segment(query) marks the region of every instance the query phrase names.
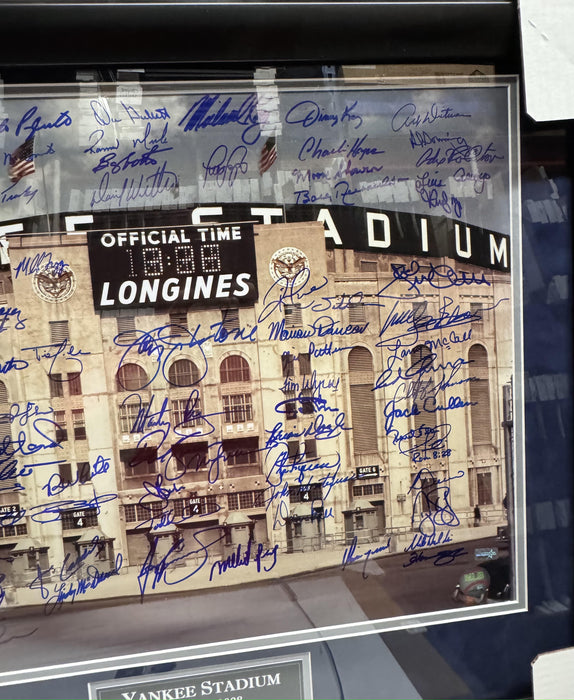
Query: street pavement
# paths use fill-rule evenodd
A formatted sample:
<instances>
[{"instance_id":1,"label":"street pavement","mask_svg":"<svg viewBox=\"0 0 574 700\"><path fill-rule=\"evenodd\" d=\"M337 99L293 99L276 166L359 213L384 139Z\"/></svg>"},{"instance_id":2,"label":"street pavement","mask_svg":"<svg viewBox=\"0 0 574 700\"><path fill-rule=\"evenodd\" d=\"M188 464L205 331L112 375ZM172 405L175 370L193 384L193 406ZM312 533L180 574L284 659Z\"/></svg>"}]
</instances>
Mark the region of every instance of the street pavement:
<instances>
[{"instance_id":1,"label":"street pavement","mask_svg":"<svg viewBox=\"0 0 574 700\"><path fill-rule=\"evenodd\" d=\"M271 646L274 640L266 635L288 634L281 644L297 643L307 638L302 630L352 624L354 633L363 634L376 630L370 621L456 608L450 596L461 572L474 563L473 548L495 544L493 537L464 544L466 554L443 566L435 566L432 559L407 566L412 556L408 553L386 555L348 565L342 570L341 561L310 573L280 575L273 569L271 580L212 589L162 593L146 596L117 597L108 601L76 602L46 616L43 608L27 608L11 618L6 613L0 624L0 672L9 674L20 671L27 677L42 675L29 669L64 664L79 664L90 659L90 667L111 665L104 659L126 657L114 662L115 667L134 666L134 660L128 655L146 653L148 664L166 657L165 650L179 650L169 654L170 658L188 658L196 654L212 657L214 649L208 645L218 644L217 652ZM318 635L323 638L335 637L341 632L333 628ZM71 672L62 668L49 674L55 675ZM308 554L317 564L321 553Z\"/></svg>"}]
</instances>

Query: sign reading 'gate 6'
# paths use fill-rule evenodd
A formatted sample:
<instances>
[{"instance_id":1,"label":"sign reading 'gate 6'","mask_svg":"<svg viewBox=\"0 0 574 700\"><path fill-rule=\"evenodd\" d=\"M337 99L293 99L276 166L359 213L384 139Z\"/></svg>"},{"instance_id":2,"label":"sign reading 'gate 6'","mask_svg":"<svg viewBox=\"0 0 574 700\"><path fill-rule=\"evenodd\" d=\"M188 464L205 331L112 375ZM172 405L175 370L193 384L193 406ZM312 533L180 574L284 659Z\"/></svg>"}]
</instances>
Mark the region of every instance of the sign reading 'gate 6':
<instances>
[{"instance_id":1,"label":"sign reading 'gate 6'","mask_svg":"<svg viewBox=\"0 0 574 700\"><path fill-rule=\"evenodd\" d=\"M104 309L186 306L201 308L231 304L235 306L252 304L257 298L257 283L253 223L232 223L216 225L161 227L129 230L92 231L87 234L95 309Z\"/></svg>"}]
</instances>

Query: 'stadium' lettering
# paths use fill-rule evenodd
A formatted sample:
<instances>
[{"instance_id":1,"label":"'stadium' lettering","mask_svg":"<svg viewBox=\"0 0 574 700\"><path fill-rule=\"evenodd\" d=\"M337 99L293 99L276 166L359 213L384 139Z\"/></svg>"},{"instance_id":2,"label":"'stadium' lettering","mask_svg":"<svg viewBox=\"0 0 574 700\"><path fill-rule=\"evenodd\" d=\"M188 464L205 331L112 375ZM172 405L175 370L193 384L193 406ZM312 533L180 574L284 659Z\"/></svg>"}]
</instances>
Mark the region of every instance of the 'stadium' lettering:
<instances>
[{"instance_id":1,"label":"'stadium' lettering","mask_svg":"<svg viewBox=\"0 0 574 700\"><path fill-rule=\"evenodd\" d=\"M99 303L100 308L138 305L162 302L167 304L179 301L193 301L209 299L240 298L246 296L253 285L250 273L225 274L203 275L193 277L160 279L146 279L138 281L127 280L123 282L114 290L106 280L102 285Z\"/></svg>"},{"instance_id":2,"label":"'stadium' lettering","mask_svg":"<svg viewBox=\"0 0 574 700\"><path fill-rule=\"evenodd\" d=\"M280 673L276 673L275 675L265 674L221 681L214 681L206 680L201 682L201 696L206 697L215 694L226 693L273 686L277 686L281 684Z\"/></svg>"},{"instance_id":3,"label":"'stadium' lettering","mask_svg":"<svg viewBox=\"0 0 574 700\"><path fill-rule=\"evenodd\" d=\"M133 691L120 693L123 700L183 700L190 698L215 696L224 693L228 693L258 688L263 688L281 685L280 672L273 674L263 674L216 681L212 680L204 680L199 688L195 685L182 686L143 691ZM198 696L197 690L201 690Z\"/></svg>"},{"instance_id":4,"label":"'stadium' lettering","mask_svg":"<svg viewBox=\"0 0 574 700\"><path fill-rule=\"evenodd\" d=\"M416 222L410 233L405 235L403 226L396 226L396 212L370 211L360 207L309 207L305 204L306 220L314 218L324 224L324 234L331 246L367 251L415 255L430 253L440 257L454 253L469 263L484 267L506 271L510 269L511 246L508 235L457 222L448 217L416 217ZM127 248L138 245L153 246L167 244L188 244L194 240L192 233L186 228L161 229L112 232L101 233L99 241L104 248L122 247ZM240 229L236 226L221 224L199 228L200 243L244 239ZM245 212L245 218L260 217L263 224L278 223L291 220L280 207L249 207ZM194 225L200 222L202 216L224 216L224 207L210 207L200 206L192 209L191 216ZM438 239L432 232L432 227L438 225L444 230L445 249L433 251L430 242ZM343 209L345 217L350 215L348 209L354 209L353 225L349 225L337 209ZM10 223L10 231L23 230L23 222ZM98 214L94 212L91 223L96 222ZM296 213L299 208L294 206L289 209ZM238 212L236 203L233 211Z\"/></svg>"}]
</instances>

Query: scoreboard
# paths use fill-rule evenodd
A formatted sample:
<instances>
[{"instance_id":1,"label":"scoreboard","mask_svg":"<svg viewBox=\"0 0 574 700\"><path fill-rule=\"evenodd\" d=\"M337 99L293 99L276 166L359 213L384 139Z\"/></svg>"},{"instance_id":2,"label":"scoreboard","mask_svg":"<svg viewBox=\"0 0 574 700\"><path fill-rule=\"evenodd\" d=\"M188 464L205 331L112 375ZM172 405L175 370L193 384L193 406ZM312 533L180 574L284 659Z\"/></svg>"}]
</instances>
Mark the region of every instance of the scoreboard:
<instances>
[{"instance_id":1,"label":"scoreboard","mask_svg":"<svg viewBox=\"0 0 574 700\"><path fill-rule=\"evenodd\" d=\"M253 223L188 226L126 230L89 231L87 235L94 303L97 310L151 307L157 308L179 306L193 307L198 309L216 306L239 306L252 305L258 298Z\"/></svg>"}]
</instances>

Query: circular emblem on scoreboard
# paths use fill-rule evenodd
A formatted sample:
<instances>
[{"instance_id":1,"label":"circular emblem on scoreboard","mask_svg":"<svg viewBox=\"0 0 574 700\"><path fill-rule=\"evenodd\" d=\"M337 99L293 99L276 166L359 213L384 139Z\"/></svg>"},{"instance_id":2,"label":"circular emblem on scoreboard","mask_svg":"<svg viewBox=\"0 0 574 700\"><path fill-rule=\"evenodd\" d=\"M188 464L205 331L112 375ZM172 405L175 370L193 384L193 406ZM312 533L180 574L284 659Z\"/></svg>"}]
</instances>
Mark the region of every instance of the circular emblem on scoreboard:
<instances>
[{"instance_id":1,"label":"circular emblem on scoreboard","mask_svg":"<svg viewBox=\"0 0 574 700\"><path fill-rule=\"evenodd\" d=\"M284 247L275 252L271 258L269 268L272 279L282 286L286 286L291 283L299 276L301 282L305 281L308 277L301 275L303 270L310 269L309 261L305 253L299 249L294 247Z\"/></svg>"},{"instance_id":2,"label":"circular emblem on scoreboard","mask_svg":"<svg viewBox=\"0 0 574 700\"><path fill-rule=\"evenodd\" d=\"M47 268L36 272L33 278L33 288L37 296L43 300L52 303L60 303L66 301L74 294L76 287L76 278L71 268L67 266L63 269L51 269Z\"/></svg>"}]
</instances>

